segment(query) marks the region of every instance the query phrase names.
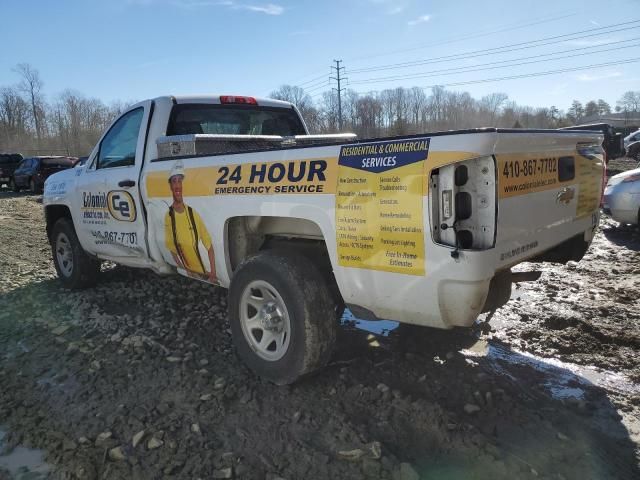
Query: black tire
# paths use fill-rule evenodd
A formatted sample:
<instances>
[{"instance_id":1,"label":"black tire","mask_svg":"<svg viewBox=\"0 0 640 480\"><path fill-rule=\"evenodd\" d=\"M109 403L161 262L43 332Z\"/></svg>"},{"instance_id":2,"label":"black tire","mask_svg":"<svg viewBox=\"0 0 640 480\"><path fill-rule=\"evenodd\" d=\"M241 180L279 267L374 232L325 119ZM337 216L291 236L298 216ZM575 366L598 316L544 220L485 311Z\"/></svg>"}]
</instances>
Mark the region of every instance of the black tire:
<instances>
[{"instance_id":1,"label":"black tire","mask_svg":"<svg viewBox=\"0 0 640 480\"><path fill-rule=\"evenodd\" d=\"M83 289L95 285L100 271L101 262L90 256L84 251L78 239L71 219L65 218L61 218L55 223L51 232L50 242L52 249L52 254L54 263L58 276L65 287L71 289ZM67 258L71 259L70 263L62 259L61 249L66 249Z\"/></svg>"},{"instance_id":2,"label":"black tire","mask_svg":"<svg viewBox=\"0 0 640 480\"><path fill-rule=\"evenodd\" d=\"M336 341L336 331L337 327L335 299L321 273L314 263L299 253L274 250L266 250L244 261L235 273L229 289L229 316L233 339L238 356L258 375L278 385L290 384L326 365L330 358ZM272 360L263 358L244 333L241 313L245 291L254 292L250 287L256 282L265 282L273 288L282 301L289 319L288 346L280 350L285 352L281 358ZM259 311L254 308L257 317Z\"/></svg>"},{"instance_id":3,"label":"black tire","mask_svg":"<svg viewBox=\"0 0 640 480\"><path fill-rule=\"evenodd\" d=\"M33 178L31 178L29 182L29 187L31 192L35 194L42 193L42 189L39 187L38 186Z\"/></svg>"},{"instance_id":4,"label":"black tire","mask_svg":"<svg viewBox=\"0 0 640 480\"><path fill-rule=\"evenodd\" d=\"M14 192L18 193L20 191L20 187L16 184L14 178L10 178L9 184L9 188Z\"/></svg>"}]
</instances>

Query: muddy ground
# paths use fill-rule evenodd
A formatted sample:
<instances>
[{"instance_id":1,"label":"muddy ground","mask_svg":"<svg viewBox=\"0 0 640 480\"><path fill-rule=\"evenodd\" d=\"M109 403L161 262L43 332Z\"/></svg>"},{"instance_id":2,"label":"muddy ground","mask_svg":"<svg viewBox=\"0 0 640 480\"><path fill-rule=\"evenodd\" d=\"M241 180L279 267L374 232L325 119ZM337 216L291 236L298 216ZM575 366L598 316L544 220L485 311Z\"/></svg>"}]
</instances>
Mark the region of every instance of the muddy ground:
<instances>
[{"instance_id":1,"label":"muddy ground","mask_svg":"<svg viewBox=\"0 0 640 480\"><path fill-rule=\"evenodd\" d=\"M253 376L234 355L226 316L225 291L179 278L163 278L148 272L105 266L99 287L78 293L63 290L56 280L44 229L40 196L0 192L0 446L0 480L15 478L113 479L124 478L360 479L639 479L640 466L640 231L604 218L591 250L582 261L564 266L523 264L518 270L544 270L539 282L518 284L509 303L491 316L484 315L473 329L448 332L397 328L374 335L353 326L367 323L350 321L340 329L338 348L329 366L319 374L291 387L276 387Z\"/></svg>"}]
</instances>

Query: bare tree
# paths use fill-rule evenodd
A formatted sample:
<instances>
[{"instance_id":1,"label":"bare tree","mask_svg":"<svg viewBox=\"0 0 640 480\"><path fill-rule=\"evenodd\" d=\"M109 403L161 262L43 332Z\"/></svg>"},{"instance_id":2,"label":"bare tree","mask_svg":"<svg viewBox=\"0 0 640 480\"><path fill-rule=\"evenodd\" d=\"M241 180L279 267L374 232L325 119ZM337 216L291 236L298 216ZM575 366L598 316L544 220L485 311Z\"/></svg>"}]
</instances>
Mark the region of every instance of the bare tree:
<instances>
[{"instance_id":1,"label":"bare tree","mask_svg":"<svg viewBox=\"0 0 640 480\"><path fill-rule=\"evenodd\" d=\"M584 113L584 109L581 103L577 100L573 100L573 101L567 115L571 120L572 122L576 123L583 117Z\"/></svg>"},{"instance_id":2,"label":"bare tree","mask_svg":"<svg viewBox=\"0 0 640 480\"><path fill-rule=\"evenodd\" d=\"M640 112L640 91L626 91L623 95L617 102L617 106L618 105L622 111L633 112Z\"/></svg>"},{"instance_id":3,"label":"bare tree","mask_svg":"<svg viewBox=\"0 0 640 480\"><path fill-rule=\"evenodd\" d=\"M602 99L599 99L597 102L599 115L606 115L611 114L611 108L609 104Z\"/></svg>"},{"instance_id":4,"label":"bare tree","mask_svg":"<svg viewBox=\"0 0 640 480\"><path fill-rule=\"evenodd\" d=\"M37 139L41 141L41 123L43 112L43 101L42 92L43 83L37 70L27 63L20 63L13 70L21 76L21 80L18 86L23 93L28 96L31 106L32 119L34 123Z\"/></svg>"},{"instance_id":5,"label":"bare tree","mask_svg":"<svg viewBox=\"0 0 640 480\"><path fill-rule=\"evenodd\" d=\"M590 100L585 104L584 109L584 115L587 117L591 116L598 115L599 111L598 105L596 101L592 100Z\"/></svg>"},{"instance_id":6,"label":"bare tree","mask_svg":"<svg viewBox=\"0 0 640 480\"><path fill-rule=\"evenodd\" d=\"M17 151L20 144L23 140L27 138L28 105L23 99L16 87L4 87L0 89L0 150L9 151Z\"/></svg>"},{"instance_id":7,"label":"bare tree","mask_svg":"<svg viewBox=\"0 0 640 480\"><path fill-rule=\"evenodd\" d=\"M310 129L315 130L315 124L317 124L318 113L314 106L311 98L301 87L289 85L283 85L271 93L269 97L276 99L291 102L298 108L305 121L309 126Z\"/></svg>"},{"instance_id":8,"label":"bare tree","mask_svg":"<svg viewBox=\"0 0 640 480\"><path fill-rule=\"evenodd\" d=\"M481 108L485 109L489 115L490 124L494 124L497 116L500 110L503 105L508 99L508 95L504 93L493 93L483 97L480 101Z\"/></svg>"}]
</instances>

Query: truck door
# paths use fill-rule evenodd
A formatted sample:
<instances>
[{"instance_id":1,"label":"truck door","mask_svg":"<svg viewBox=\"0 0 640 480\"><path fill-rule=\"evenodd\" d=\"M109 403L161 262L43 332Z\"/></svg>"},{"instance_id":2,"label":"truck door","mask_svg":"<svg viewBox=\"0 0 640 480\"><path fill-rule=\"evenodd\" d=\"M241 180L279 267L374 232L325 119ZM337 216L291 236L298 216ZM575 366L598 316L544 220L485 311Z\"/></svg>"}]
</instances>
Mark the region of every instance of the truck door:
<instances>
[{"instance_id":1,"label":"truck door","mask_svg":"<svg viewBox=\"0 0 640 480\"><path fill-rule=\"evenodd\" d=\"M147 130L152 102L148 101L136 105L119 117L103 136L87 162L87 167L78 171L78 190L75 198L78 203L75 207L80 216L75 225L79 226L80 239L85 249L105 259L114 259L120 263L136 266L145 266L148 262L146 239L146 226L139 191L139 179L143 161Z\"/></svg>"}]
</instances>

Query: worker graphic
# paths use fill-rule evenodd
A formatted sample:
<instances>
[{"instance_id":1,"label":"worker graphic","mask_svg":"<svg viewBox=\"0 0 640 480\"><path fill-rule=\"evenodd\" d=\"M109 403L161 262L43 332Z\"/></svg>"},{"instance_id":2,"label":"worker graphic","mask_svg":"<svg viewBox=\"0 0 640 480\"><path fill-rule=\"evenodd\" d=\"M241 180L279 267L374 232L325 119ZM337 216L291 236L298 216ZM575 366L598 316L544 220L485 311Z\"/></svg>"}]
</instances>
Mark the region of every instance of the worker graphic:
<instances>
[{"instance_id":1,"label":"worker graphic","mask_svg":"<svg viewBox=\"0 0 640 480\"><path fill-rule=\"evenodd\" d=\"M183 181L185 176L182 162L178 160L171 170L168 179L173 199L171 206L165 216L165 244L172 255L178 269L183 269L186 275L215 283L217 282L215 266L215 259L211 237L199 214L191 207L185 204L183 200ZM207 251L208 272L199 247L201 243Z\"/></svg>"}]
</instances>

